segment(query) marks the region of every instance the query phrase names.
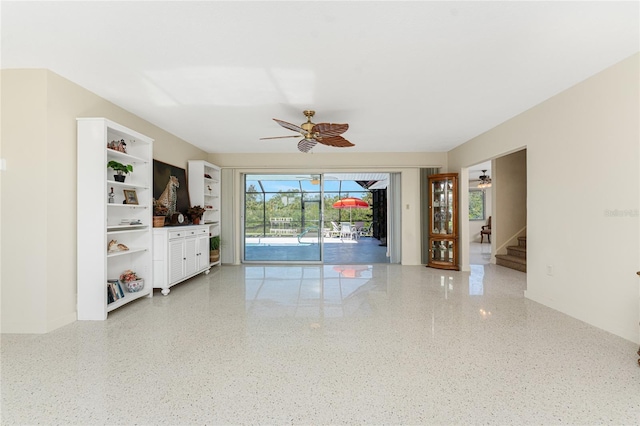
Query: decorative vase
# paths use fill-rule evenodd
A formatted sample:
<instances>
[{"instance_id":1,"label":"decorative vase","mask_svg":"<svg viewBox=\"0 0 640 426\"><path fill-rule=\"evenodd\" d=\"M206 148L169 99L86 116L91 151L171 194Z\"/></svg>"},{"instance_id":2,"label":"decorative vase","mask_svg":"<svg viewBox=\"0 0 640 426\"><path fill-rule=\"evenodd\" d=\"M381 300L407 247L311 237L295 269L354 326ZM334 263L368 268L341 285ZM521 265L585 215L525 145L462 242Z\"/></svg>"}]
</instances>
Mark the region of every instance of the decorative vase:
<instances>
[{"instance_id":1,"label":"decorative vase","mask_svg":"<svg viewBox=\"0 0 640 426\"><path fill-rule=\"evenodd\" d=\"M193 224L196 225L200 224L200 217L197 217L193 219Z\"/></svg>"},{"instance_id":2,"label":"decorative vase","mask_svg":"<svg viewBox=\"0 0 640 426\"><path fill-rule=\"evenodd\" d=\"M122 174L118 174L114 175L114 180L118 182L124 182L126 177L126 175Z\"/></svg>"},{"instance_id":3,"label":"decorative vase","mask_svg":"<svg viewBox=\"0 0 640 426\"><path fill-rule=\"evenodd\" d=\"M122 283L127 289L129 293L137 292L143 289L144 287L144 280L142 279L137 279L139 280L126 281Z\"/></svg>"}]
</instances>

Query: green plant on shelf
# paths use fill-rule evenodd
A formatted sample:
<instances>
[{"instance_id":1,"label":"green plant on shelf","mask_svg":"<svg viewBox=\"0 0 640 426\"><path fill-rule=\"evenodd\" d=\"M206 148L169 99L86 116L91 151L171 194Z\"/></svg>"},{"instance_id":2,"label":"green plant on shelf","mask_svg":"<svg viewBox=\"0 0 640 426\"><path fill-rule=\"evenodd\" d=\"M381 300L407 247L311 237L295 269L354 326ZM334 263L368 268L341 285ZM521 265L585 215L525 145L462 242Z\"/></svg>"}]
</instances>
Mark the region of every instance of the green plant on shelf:
<instances>
[{"instance_id":1,"label":"green plant on shelf","mask_svg":"<svg viewBox=\"0 0 640 426\"><path fill-rule=\"evenodd\" d=\"M212 251L219 250L220 246L220 237L218 236L214 236L210 238L210 250Z\"/></svg>"},{"instance_id":2,"label":"green plant on shelf","mask_svg":"<svg viewBox=\"0 0 640 426\"><path fill-rule=\"evenodd\" d=\"M133 172L133 166L129 164L125 165L119 162L112 160L108 162L107 167L112 169L113 170L119 175L127 174Z\"/></svg>"}]
</instances>

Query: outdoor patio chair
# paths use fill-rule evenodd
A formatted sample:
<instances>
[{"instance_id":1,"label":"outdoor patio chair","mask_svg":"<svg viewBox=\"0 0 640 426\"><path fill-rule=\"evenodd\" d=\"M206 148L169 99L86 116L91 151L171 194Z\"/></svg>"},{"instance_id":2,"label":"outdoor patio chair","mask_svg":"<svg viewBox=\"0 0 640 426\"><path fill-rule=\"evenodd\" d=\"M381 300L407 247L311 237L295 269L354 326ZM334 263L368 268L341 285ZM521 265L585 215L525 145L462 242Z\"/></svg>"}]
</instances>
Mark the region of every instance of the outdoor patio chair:
<instances>
[{"instance_id":1,"label":"outdoor patio chair","mask_svg":"<svg viewBox=\"0 0 640 426\"><path fill-rule=\"evenodd\" d=\"M330 222L332 226L332 228L329 232L329 236L332 237L336 237L340 236L341 232L341 228L340 227L337 223L332 221L333 222Z\"/></svg>"},{"instance_id":2,"label":"outdoor patio chair","mask_svg":"<svg viewBox=\"0 0 640 426\"><path fill-rule=\"evenodd\" d=\"M353 223L355 224L354 225L355 229L358 234L359 235L360 235L360 231L362 230L364 226L364 222L362 221L357 221Z\"/></svg>"},{"instance_id":3,"label":"outdoor patio chair","mask_svg":"<svg viewBox=\"0 0 640 426\"><path fill-rule=\"evenodd\" d=\"M372 235L372 224L374 223L368 223L370 224L365 227L363 227L358 231L359 235L360 236L367 237L371 237Z\"/></svg>"},{"instance_id":4,"label":"outdoor patio chair","mask_svg":"<svg viewBox=\"0 0 640 426\"><path fill-rule=\"evenodd\" d=\"M342 224L341 222L340 234L340 238L344 238L357 239L358 235L358 232L356 231L354 226L352 226L350 222L343 222Z\"/></svg>"}]
</instances>

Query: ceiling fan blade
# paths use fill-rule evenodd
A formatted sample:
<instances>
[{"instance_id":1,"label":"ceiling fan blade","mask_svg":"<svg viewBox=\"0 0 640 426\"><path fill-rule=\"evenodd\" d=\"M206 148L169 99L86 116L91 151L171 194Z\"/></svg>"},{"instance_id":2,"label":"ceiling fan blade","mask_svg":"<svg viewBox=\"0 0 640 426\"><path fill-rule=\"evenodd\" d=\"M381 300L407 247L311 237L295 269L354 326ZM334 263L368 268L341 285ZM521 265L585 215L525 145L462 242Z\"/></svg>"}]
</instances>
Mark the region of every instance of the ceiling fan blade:
<instances>
[{"instance_id":1,"label":"ceiling fan blade","mask_svg":"<svg viewBox=\"0 0 640 426\"><path fill-rule=\"evenodd\" d=\"M336 147L350 147L355 145L347 140L341 136L335 136L331 137L316 138L317 142L326 145Z\"/></svg>"},{"instance_id":2,"label":"ceiling fan blade","mask_svg":"<svg viewBox=\"0 0 640 426\"><path fill-rule=\"evenodd\" d=\"M298 144L298 149L302 152L307 153L318 143L314 140L308 139L301 139Z\"/></svg>"},{"instance_id":3,"label":"ceiling fan blade","mask_svg":"<svg viewBox=\"0 0 640 426\"><path fill-rule=\"evenodd\" d=\"M283 127L293 131L295 131L304 135L307 133L300 127L294 124L293 124L277 119L274 118L273 120Z\"/></svg>"},{"instance_id":4,"label":"ceiling fan blade","mask_svg":"<svg viewBox=\"0 0 640 426\"><path fill-rule=\"evenodd\" d=\"M292 135L288 136L284 136L272 137L267 137L259 138L259 140L279 139L286 138L299 138L299 135Z\"/></svg>"},{"instance_id":5,"label":"ceiling fan blade","mask_svg":"<svg viewBox=\"0 0 640 426\"><path fill-rule=\"evenodd\" d=\"M312 129L312 133L319 133L321 137L326 138L324 137L329 137L338 136L347 131L349 127L348 124L323 123L322 123L317 123Z\"/></svg>"}]
</instances>

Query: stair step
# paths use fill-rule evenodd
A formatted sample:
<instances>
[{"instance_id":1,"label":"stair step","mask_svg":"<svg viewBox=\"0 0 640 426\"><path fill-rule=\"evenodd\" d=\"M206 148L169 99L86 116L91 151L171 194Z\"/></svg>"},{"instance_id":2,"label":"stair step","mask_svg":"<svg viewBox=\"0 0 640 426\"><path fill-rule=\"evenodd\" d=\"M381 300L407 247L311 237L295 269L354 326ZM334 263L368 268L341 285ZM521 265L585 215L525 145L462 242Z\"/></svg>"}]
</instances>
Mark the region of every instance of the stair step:
<instances>
[{"instance_id":1,"label":"stair step","mask_svg":"<svg viewBox=\"0 0 640 426\"><path fill-rule=\"evenodd\" d=\"M524 237L518 237L518 244L521 248L522 247L526 248L526 236L522 236Z\"/></svg>"},{"instance_id":2,"label":"stair step","mask_svg":"<svg viewBox=\"0 0 640 426\"><path fill-rule=\"evenodd\" d=\"M526 259L519 257L508 255L496 255L496 264L502 266L510 268L519 271L526 272Z\"/></svg>"},{"instance_id":3,"label":"stair step","mask_svg":"<svg viewBox=\"0 0 640 426\"><path fill-rule=\"evenodd\" d=\"M526 259L526 254L527 252L526 247L516 246L508 246L507 249L507 254L513 256L522 258Z\"/></svg>"}]
</instances>

